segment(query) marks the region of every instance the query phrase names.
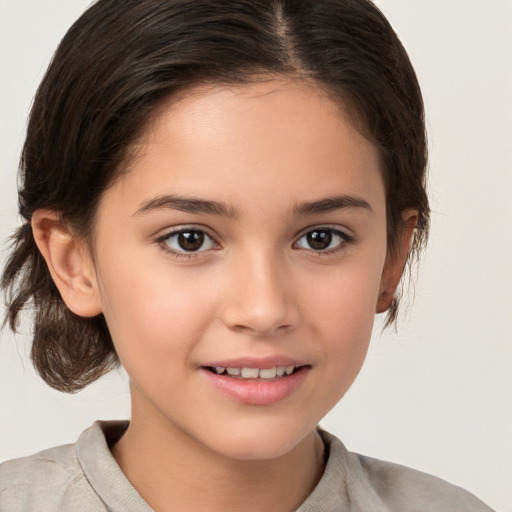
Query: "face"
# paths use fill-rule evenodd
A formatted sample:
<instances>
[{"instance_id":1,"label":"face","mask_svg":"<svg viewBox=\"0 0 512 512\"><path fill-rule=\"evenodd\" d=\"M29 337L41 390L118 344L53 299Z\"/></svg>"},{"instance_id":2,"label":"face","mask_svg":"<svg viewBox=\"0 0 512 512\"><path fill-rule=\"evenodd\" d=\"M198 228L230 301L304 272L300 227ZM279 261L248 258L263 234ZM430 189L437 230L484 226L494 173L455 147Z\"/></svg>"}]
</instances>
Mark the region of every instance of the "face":
<instances>
[{"instance_id":1,"label":"face","mask_svg":"<svg viewBox=\"0 0 512 512\"><path fill-rule=\"evenodd\" d=\"M138 144L138 153L121 179L104 194L99 207L95 235L95 274L97 294L121 362L132 380L133 422L158 423L213 451L237 459L272 458L288 452L315 429L316 424L345 394L361 368L369 343L386 255L385 192L377 149L353 128L340 106L313 85L278 80L243 86L199 88L162 109Z\"/></svg>"}]
</instances>

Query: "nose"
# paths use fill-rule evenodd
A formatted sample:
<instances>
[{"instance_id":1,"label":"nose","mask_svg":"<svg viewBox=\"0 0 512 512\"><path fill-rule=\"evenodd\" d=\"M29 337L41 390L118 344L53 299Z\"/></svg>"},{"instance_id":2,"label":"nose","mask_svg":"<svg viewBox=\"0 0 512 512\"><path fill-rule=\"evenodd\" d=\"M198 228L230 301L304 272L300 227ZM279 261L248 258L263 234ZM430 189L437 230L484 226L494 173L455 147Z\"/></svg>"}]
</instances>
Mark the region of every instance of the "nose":
<instances>
[{"instance_id":1,"label":"nose","mask_svg":"<svg viewBox=\"0 0 512 512\"><path fill-rule=\"evenodd\" d=\"M300 312L293 289L293 282L288 278L288 274L276 260L270 256L254 256L249 259L245 258L243 263L237 266L231 280L229 299L222 312L222 319L225 325L231 329L249 334L253 336L272 336L293 330L300 324Z\"/></svg>"}]
</instances>

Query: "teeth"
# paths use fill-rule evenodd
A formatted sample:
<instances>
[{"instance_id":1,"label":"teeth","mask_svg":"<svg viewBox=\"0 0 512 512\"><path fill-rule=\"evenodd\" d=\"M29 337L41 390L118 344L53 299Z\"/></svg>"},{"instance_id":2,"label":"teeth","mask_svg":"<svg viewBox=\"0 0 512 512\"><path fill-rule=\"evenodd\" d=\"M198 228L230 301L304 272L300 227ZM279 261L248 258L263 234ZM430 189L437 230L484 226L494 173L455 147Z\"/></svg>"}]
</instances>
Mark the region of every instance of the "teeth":
<instances>
[{"instance_id":1,"label":"teeth","mask_svg":"<svg viewBox=\"0 0 512 512\"><path fill-rule=\"evenodd\" d=\"M272 367L274 368L266 369L260 369L259 372L259 377L265 379L271 379L276 377L277 371L276 367Z\"/></svg>"},{"instance_id":2,"label":"teeth","mask_svg":"<svg viewBox=\"0 0 512 512\"><path fill-rule=\"evenodd\" d=\"M291 375L295 369L295 366L281 366L264 369L244 367L240 368L232 367L226 367L218 366L213 369L218 374L227 374L231 376L239 376L245 379L255 379L259 378L264 379L272 379L286 375Z\"/></svg>"},{"instance_id":3,"label":"teeth","mask_svg":"<svg viewBox=\"0 0 512 512\"><path fill-rule=\"evenodd\" d=\"M257 368L247 368L245 367L241 369L241 376L244 378L257 378L259 375L259 371L261 371Z\"/></svg>"}]
</instances>

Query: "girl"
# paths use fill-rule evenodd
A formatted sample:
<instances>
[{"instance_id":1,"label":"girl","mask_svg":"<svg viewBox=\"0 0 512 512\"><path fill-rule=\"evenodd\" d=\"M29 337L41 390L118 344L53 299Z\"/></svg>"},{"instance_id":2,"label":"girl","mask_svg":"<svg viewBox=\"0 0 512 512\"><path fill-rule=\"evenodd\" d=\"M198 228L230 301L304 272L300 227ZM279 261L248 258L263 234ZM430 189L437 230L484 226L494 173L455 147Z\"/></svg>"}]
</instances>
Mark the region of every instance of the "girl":
<instances>
[{"instance_id":1,"label":"girl","mask_svg":"<svg viewBox=\"0 0 512 512\"><path fill-rule=\"evenodd\" d=\"M347 452L339 440L316 427L320 419L342 398L359 372L367 350L375 313L387 312L389 324L396 318L398 302L395 293L406 261L422 247L428 231L429 209L425 191L426 145L421 94L406 53L382 14L368 1L223 1L99 0L78 20L63 40L35 98L23 151L20 211L24 219L1 281L8 294L8 321L14 330L21 309L28 303L35 308L32 360L45 381L57 390L77 391L121 363L130 377L132 411L131 422L99 422L82 434L76 445L57 448L0 466L1 510L337 510L491 510L471 494L420 472Z\"/></svg>"}]
</instances>

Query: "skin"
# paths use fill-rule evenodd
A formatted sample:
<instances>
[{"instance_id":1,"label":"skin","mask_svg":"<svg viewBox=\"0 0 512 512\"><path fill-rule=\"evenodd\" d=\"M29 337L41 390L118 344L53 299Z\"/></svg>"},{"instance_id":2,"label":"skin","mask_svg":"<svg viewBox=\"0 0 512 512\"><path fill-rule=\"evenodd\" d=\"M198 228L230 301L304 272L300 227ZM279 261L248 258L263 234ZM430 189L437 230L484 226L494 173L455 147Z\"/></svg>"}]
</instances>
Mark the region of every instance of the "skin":
<instances>
[{"instance_id":1,"label":"skin","mask_svg":"<svg viewBox=\"0 0 512 512\"><path fill-rule=\"evenodd\" d=\"M354 128L340 106L311 83L273 79L249 85L197 88L162 108L138 142L136 155L119 181L105 192L98 209L94 237L94 258L59 222L56 212L40 211L33 216L34 235L67 306L81 316L104 314L120 359L130 377L133 416L128 431L111 451L133 486L155 510L200 510L295 510L313 489L323 472L323 447L315 428L321 418L342 398L358 374L366 354L376 311L387 310L402 271L416 219L414 211L404 212L405 227L398 250L392 257L387 251L385 190L378 150ZM219 391L205 376L204 364L236 357L279 357L289 357L306 365L305 376L296 391L269 406L243 403ZM143 209L149 202L166 194L225 203L232 216L182 211L166 206ZM177 228L204 229L211 239L201 250L183 257L168 251L177 248L176 238L163 238ZM293 211L298 204L335 196L348 196L368 205L311 213ZM316 228L340 230L327 251L313 249L304 235Z\"/></svg>"}]
</instances>

